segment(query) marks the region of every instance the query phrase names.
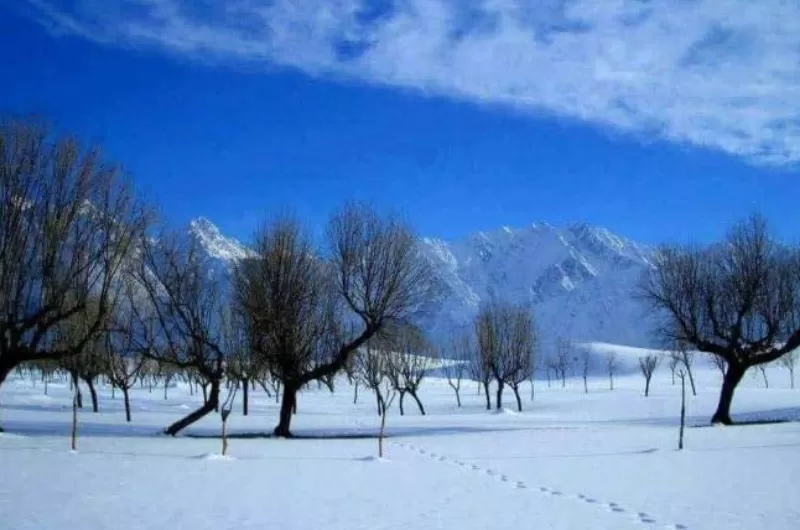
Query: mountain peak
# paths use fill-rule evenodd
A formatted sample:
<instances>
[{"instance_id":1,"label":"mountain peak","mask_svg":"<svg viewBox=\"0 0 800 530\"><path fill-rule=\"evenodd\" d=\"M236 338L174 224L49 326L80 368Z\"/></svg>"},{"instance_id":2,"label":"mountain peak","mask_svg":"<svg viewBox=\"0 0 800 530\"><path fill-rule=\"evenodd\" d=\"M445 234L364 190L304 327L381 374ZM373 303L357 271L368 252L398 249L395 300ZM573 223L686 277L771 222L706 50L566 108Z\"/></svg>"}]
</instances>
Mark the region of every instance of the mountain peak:
<instances>
[{"instance_id":1,"label":"mountain peak","mask_svg":"<svg viewBox=\"0 0 800 530\"><path fill-rule=\"evenodd\" d=\"M253 252L236 239L225 237L217 226L207 218L203 217L199 217L189 222L190 233L198 239L208 254L215 258L228 262L233 262L253 256Z\"/></svg>"}]
</instances>

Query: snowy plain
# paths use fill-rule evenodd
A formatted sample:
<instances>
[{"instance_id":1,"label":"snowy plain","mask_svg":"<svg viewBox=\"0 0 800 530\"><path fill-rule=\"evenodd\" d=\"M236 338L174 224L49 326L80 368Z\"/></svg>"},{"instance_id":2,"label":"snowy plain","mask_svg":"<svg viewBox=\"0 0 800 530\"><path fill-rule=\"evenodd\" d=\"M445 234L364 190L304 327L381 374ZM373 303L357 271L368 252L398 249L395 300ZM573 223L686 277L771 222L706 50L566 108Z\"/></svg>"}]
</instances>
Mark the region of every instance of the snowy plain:
<instances>
[{"instance_id":1,"label":"snowy plain","mask_svg":"<svg viewBox=\"0 0 800 530\"><path fill-rule=\"evenodd\" d=\"M227 459L220 458L220 415L212 414L175 439L159 434L162 428L198 405L201 398L182 383L169 388L166 400L163 388L133 390L133 422L125 424L121 395L112 400L110 388L100 389L100 412L79 411L79 450L70 452L71 396L66 382L51 382L45 397L41 381L11 379L0 392L0 420L7 431L0 435L0 524L2 530L53 529L303 529L357 530L424 529L571 529L616 530L649 528L750 530L755 529L787 530L800 528L797 488L800 479L800 415L800 390L790 390L788 372L776 366L768 370L770 388L765 388L761 374L747 376L734 398L733 417L740 420L786 419L790 422L728 427L708 427L718 394L721 375L700 359L696 368L698 396L687 395L686 449L677 451L680 392L664 362L655 374L650 397L643 397L643 377L633 369L635 351L621 349L625 373L617 376L613 392L598 366L585 394L581 377L571 377L563 389L560 381L537 380L533 402L527 385L524 390L522 414L506 410L488 412L474 382L464 381L460 409L446 380L431 377L423 383L421 395L428 414L422 417L411 399L406 404L406 416L400 417L396 401L387 418L386 458L376 459L378 420L373 396L361 387L358 405L353 403L353 388L340 379L334 393L314 387L302 392L292 430L307 439L232 438ZM251 414L244 418L238 402L229 423L232 434L270 432L276 421L278 406L260 390L251 394ZM514 406L512 393L506 392L505 406Z\"/></svg>"}]
</instances>

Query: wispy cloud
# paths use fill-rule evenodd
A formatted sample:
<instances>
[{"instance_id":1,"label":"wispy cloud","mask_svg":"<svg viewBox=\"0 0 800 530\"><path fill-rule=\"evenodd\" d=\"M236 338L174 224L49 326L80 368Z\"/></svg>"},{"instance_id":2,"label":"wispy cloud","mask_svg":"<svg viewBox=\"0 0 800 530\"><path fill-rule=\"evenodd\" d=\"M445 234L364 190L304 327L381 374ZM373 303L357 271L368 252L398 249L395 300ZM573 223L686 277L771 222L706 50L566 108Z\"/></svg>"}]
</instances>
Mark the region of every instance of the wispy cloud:
<instances>
[{"instance_id":1,"label":"wispy cloud","mask_svg":"<svg viewBox=\"0 0 800 530\"><path fill-rule=\"evenodd\" d=\"M26 0L50 29L76 34L108 45L158 48L204 60L257 62L295 68L310 74L343 77L481 102L508 105L523 111L543 112L613 127L626 132L719 149L765 165L794 165L800 162L800 7L796 2L777 0L411 0Z\"/></svg>"}]
</instances>

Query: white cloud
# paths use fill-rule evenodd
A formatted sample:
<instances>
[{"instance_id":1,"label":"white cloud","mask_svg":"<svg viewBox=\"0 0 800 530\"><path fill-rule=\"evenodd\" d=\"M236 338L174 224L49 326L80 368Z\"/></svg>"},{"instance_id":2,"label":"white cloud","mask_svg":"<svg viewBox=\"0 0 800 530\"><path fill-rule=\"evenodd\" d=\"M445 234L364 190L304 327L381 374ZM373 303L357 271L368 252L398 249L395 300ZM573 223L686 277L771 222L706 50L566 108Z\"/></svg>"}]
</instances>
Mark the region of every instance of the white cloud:
<instances>
[{"instance_id":1,"label":"white cloud","mask_svg":"<svg viewBox=\"0 0 800 530\"><path fill-rule=\"evenodd\" d=\"M613 127L623 131L719 149L765 165L793 165L800 163L800 5L784 0L422 0L29 0L47 26L114 46L152 46L205 60L258 62L295 68L312 75L334 75L487 103L507 104L523 111L544 112Z\"/></svg>"}]
</instances>

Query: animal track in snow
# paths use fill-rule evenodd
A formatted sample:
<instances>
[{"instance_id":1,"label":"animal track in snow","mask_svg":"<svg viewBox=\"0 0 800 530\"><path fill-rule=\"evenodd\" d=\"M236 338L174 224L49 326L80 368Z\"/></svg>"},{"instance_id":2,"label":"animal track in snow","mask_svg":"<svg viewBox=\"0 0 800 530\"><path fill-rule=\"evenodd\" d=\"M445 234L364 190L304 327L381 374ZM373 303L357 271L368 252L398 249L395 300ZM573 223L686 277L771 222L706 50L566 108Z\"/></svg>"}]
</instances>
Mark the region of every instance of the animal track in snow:
<instances>
[{"instance_id":1,"label":"animal track in snow","mask_svg":"<svg viewBox=\"0 0 800 530\"><path fill-rule=\"evenodd\" d=\"M512 480L509 476L492 469L486 468L460 460L453 460L444 455L440 455L409 444L396 443L396 445L418 453L422 455L426 455L439 462L452 462L460 467L477 472L481 472L486 475L499 478L501 482L507 483L518 489L529 489L525 482ZM616 502L601 502L597 499L582 493L577 494L568 496L573 500L579 500L585 503L603 507L610 512L621 514L630 513L634 522L647 525L659 524L657 520L645 512L634 512L626 509ZM549 496L566 497L562 491L539 485L538 491ZM686 525L676 523L663 526L669 530L689 530Z\"/></svg>"}]
</instances>

